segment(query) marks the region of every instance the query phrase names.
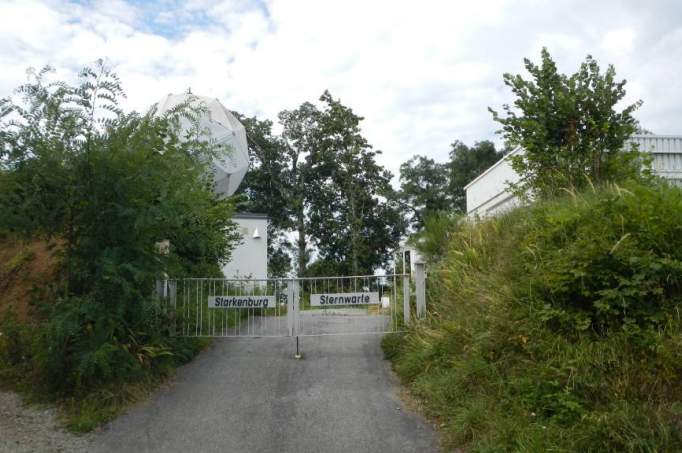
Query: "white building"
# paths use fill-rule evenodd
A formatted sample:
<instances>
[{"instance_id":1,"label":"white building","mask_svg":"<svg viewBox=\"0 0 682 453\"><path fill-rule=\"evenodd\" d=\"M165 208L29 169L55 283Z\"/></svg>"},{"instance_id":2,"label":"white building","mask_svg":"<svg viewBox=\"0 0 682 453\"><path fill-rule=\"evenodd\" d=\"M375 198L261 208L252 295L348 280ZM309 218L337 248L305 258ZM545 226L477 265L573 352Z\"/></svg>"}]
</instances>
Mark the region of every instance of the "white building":
<instances>
[{"instance_id":1,"label":"white building","mask_svg":"<svg viewBox=\"0 0 682 453\"><path fill-rule=\"evenodd\" d=\"M518 205L519 201L508 191L508 183L514 183L519 181L519 176L511 167L510 157L523 153L523 149L517 148L494 164L465 187L467 203L467 212L469 216L475 216L484 217L508 210ZM682 187L682 136L662 135L633 135L629 141L639 145L640 151L651 153L653 158L652 165L652 172Z\"/></svg>"},{"instance_id":2,"label":"white building","mask_svg":"<svg viewBox=\"0 0 682 453\"><path fill-rule=\"evenodd\" d=\"M519 175L512 169L511 164L510 157L521 153L522 149L519 148L507 154L472 181L465 187L467 208L467 214L471 216L477 216L484 217L491 214L511 209L518 204L518 200L507 190L508 183L515 183L519 181Z\"/></svg>"},{"instance_id":3,"label":"white building","mask_svg":"<svg viewBox=\"0 0 682 453\"><path fill-rule=\"evenodd\" d=\"M222 271L226 278L240 278L263 279L267 279L267 246L268 240L267 233L268 219L265 214L243 213L237 213L232 217L237 226L242 238L242 242L233 250L230 262L223 266Z\"/></svg>"}]
</instances>

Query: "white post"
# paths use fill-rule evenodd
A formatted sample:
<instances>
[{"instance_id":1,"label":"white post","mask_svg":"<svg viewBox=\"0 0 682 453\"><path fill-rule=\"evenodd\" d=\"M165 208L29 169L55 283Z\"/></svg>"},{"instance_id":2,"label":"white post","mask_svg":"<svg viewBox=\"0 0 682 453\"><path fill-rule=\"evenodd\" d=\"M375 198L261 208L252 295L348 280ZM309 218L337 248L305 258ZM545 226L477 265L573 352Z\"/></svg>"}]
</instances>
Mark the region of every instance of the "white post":
<instances>
[{"instance_id":1,"label":"white post","mask_svg":"<svg viewBox=\"0 0 682 453\"><path fill-rule=\"evenodd\" d=\"M293 299L294 315L295 313L294 320L294 335L298 337L300 330L300 280L293 280Z\"/></svg>"},{"instance_id":2,"label":"white post","mask_svg":"<svg viewBox=\"0 0 682 453\"><path fill-rule=\"evenodd\" d=\"M425 263L415 263L415 277L416 297L416 301L417 319L423 319L426 315L425 285Z\"/></svg>"},{"instance_id":3,"label":"white post","mask_svg":"<svg viewBox=\"0 0 682 453\"><path fill-rule=\"evenodd\" d=\"M155 284L155 291L154 296L158 299L156 300L163 298L164 296L164 288L165 280L160 279L156 279Z\"/></svg>"},{"instance_id":4,"label":"white post","mask_svg":"<svg viewBox=\"0 0 682 453\"><path fill-rule=\"evenodd\" d=\"M294 288L294 284L295 280L289 279L287 283L287 323L289 334L289 336L294 336L294 321L296 314L295 315Z\"/></svg>"},{"instance_id":5,"label":"white post","mask_svg":"<svg viewBox=\"0 0 682 453\"><path fill-rule=\"evenodd\" d=\"M405 250L403 249L401 250L402 262L402 273L405 274L406 272L406 265Z\"/></svg>"},{"instance_id":6,"label":"white post","mask_svg":"<svg viewBox=\"0 0 682 453\"><path fill-rule=\"evenodd\" d=\"M403 275L403 305L404 323L406 327L409 324L410 318L410 279L408 275Z\"/></svg>"}]
</instances>

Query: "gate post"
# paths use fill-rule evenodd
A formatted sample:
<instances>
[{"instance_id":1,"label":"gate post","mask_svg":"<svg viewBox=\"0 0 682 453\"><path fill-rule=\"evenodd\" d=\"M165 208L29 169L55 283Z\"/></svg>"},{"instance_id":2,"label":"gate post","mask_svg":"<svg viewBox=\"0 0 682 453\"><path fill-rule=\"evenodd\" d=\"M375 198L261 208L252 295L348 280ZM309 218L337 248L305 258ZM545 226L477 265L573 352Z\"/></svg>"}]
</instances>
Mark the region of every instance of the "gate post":
<instances>
[{"instance_id":1,"label":"gate post","mask_svg":"<svg viewBox=\"0 0 682 453\"><path fill-rule=\"evenodd\" d=\"M409 275L405 274L403 277L403 307L404 323L406 326L409 324L410 318L410 280Z\"/></svg>"},{"instance_id":2,"label":"gate post","mask_svg":"<svg viewBox=\"0 0 682 453\"><path fill-rule=\"evenodd\" d=\"M424 318L426 314L425 285L425 265L422 261L418 263L415 263L415 276L416 298L416 308L417 318L420 319Z\"/></svg>"},{"instance_id":3,"label":"gate post","mask_svg":"<svg viewBox=\"0 0 682 453\"><path fill-rule=\"evenodd\" d=\"M294 334L298 337L300 330L300 281L297 279L293 281L293 301L294 313L293 326Z\"/></svg>"},{"instance_id":4,"label":"gate post","mask_svg":"<svg viewBox=\"0 0 682 453\"><path fill-rule=\"evenodd\" d=\"M156 278L155 283L154 296L158 299L156 300L161 299L165 296L164 292L165 280L160 279Z\"/></svg>"},{"instance_id":5,"label":"gate post","mask_svg":"<svg viewBox=\"0 0 682 453\"><path fill-rule=\"evenodd\" d=\"M172 325L171 332L171 336L176 336L177 334L177 280L168 280L168 287L170 300L171 320Z\"/></svg>"},{"instance_id":6,"label":"gate post","mask_svg":"<svg viewBox=\"0 0 682 453\"><path fill-rule=\"evenodd\" d=\"M289 279L287 283L287 325L290 337L295 335L295 319L296 315L295 310L295 293L294 289L295 279Z\"/></svg>"},{"instance_id":7,"label":"gate post","mask_svg":"<svg viewBox=\"0 0 682 453\"><path fill-rule=\"evenodd\" d=\"M299 279L289 279L287 291L287 318L288 322L289 336L296 336L296 349L295 358L300 360L301 356L299 349L299 338L298 338L300 330L300 294Z\"/></svg>"}]
</instances>

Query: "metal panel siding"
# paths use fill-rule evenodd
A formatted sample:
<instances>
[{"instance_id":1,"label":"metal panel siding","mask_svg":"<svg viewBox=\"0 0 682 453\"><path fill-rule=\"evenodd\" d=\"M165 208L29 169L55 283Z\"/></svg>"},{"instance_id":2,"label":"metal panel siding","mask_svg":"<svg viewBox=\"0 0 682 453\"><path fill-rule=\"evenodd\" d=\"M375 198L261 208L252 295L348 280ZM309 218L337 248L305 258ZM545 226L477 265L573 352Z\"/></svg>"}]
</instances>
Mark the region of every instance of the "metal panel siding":
<instances>
[{"instance_id":1,"label":"metal panel siding","mask_svg":"<svg viewBox=\"0 0 682 453\"><path fill-rule=\"evenodd\" d=\"M635 135L628 141L638 144L640 151L647 152L652 154L652 169L655 174L672 181L679 186L682 179L682 136Z\"/></svg>"},{"instance_id":2,"label":"metal panel siding","mask_svg":"<svg viewBox=\"0 0 682 453\"><path fill-rule=\"evenodd\" d=\"M648 152L656 154L682 154L682 136L668 136L646 135L633 135L627 142L638 144L640 151Z\"/></svg>"},{"instance_id":3,"label":"metal panel siding","mask_svg":"<svg viewBox=\"0 0 682 453\"><path fill-rule=\"evenodd\" d=\"M682 171L682 154L654 154L655 170L662 171L669 171L678 172Z\"/></svg>"}]
</instances>

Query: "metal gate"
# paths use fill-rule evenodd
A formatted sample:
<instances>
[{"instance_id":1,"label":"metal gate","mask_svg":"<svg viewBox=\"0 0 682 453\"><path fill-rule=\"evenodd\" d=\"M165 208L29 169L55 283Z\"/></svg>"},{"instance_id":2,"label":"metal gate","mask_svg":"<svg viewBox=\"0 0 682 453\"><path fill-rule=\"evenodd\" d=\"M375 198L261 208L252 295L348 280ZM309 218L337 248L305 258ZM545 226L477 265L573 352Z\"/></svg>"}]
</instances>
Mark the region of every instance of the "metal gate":
<instances>
[{"instance_id":1,"label":"metal gate","mask_svg":"<svg viewBox=\"0 0 682 453\"><path fill-rule=\"evenodd\" d=\"M226 279L204 278L169 279L158 282L157 290L169 312L172 334L189 337L269 337L368 334L381 334L402 331L413 316L419 318L426 314L424 265L417 265L413 279L407 274L271 279Z\"/></svg>"}]
</instances>

